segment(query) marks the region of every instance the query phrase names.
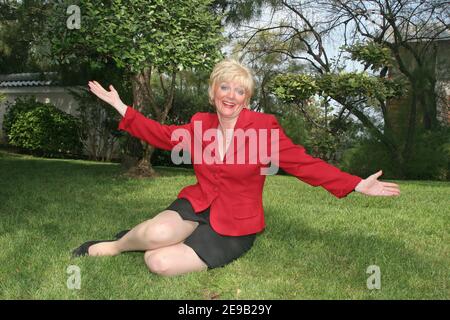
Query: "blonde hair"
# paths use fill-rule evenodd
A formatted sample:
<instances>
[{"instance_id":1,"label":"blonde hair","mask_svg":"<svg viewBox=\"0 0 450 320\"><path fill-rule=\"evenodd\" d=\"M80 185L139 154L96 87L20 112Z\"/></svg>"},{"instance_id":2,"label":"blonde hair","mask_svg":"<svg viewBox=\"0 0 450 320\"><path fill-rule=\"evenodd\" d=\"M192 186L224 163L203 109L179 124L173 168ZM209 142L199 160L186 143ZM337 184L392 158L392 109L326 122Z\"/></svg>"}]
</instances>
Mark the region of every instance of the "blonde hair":
<instances>
[{"instance_id":1,"label":"blonde hair","mask_svg":"<svg viewBox=\"0 0 450 320\"><path fill-rule=\"evenodd\" d=\"M245 103L245 107L249 108L251 98L254 92L254 82L252 74L250 70L246 67L237 61L232 59L225 59L218 63L214 68L210 76L209 83L208 94L209 92L209 100L210 104L214 106L214 92L216 87L218 83L225 81L235 81L242 85L245 91L246 96Z\"/></svg>"}]
</instances>

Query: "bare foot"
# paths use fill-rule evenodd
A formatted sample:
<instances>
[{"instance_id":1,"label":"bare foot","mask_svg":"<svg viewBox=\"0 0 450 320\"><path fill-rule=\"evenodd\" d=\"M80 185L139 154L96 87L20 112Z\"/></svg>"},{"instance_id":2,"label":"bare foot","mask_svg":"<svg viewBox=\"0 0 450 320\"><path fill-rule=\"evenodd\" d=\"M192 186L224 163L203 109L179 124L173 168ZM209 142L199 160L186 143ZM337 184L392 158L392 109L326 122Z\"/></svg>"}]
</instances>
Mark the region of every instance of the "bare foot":
<instances>
[{"instance_id":1,"label":"bare foot","mask_svg":"<svg viewBox=\"0 0 450 320\"><path fill-rule=\"evenodd\" d=\"M101 242L96 244L89 247L88 252L89 256L114 256L120 254L120 252L117 248L116 244L116 240L111 242Z\"/></svg>"}]
</instances>

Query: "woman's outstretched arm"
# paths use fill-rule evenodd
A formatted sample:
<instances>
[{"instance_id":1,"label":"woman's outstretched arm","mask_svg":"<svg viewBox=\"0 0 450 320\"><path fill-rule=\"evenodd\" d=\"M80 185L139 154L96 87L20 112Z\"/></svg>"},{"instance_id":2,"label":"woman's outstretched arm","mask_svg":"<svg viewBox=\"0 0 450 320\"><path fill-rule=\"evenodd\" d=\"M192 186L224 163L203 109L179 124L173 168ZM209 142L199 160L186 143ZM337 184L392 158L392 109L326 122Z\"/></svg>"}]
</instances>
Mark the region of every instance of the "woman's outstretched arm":
<instances>
[{"instance_id":1,"label":"woman's outstretched arm","mask_svg":"<svg viewBox=\"0 0 450 320\"><path fill-rule=\"evenodd\" d=\"M384 182L376 180L382 174L381 170L365 179L347 173L320 159L307 154L305 148L299 145L294 144L285 133L274 116L271 116L271 128L278 130L278 141L279 149L278 154L275 159L278 163L279 167L288 173L313 186L321 186L334 195L339 198L344 197L353 191L355 191L372 196L395 196L400 195L399 186L394 183ZM272 141L272 144L276 142Z\"/></svg>"},{"instance_id":2,"label":"woman's outstretched arm","mask_svg":"<svg viewBox=\"0 0 450 320\"><path fill-rule=\"evenodd\" d=\"M105 90L97 81L90 81L89 86L92 93L93 93L102 100L114 107L123 117L119 124L119 130L123 130L135 137L145 141L154 147L166 150L170 150L176 145L180 145L179 137L183 137L181 147L190 150L190 139L186 139L192 134L191 124L189 123L182 125L163 125L156 121L148 118L136 110L124 104L119 95L112 85L109 86L110 91ZM174 140L171 139L175 130L179 130L175 135Z\"/></svg>"}]
</instances>

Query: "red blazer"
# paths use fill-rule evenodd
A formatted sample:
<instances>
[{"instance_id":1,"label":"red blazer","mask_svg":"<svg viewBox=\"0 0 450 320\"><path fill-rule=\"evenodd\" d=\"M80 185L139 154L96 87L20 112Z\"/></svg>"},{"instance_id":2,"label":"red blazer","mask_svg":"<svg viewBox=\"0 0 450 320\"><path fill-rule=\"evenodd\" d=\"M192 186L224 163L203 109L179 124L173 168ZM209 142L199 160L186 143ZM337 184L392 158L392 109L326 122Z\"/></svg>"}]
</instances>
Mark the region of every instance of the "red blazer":
<instances>
[{"instance_id":1,"label":"red blazer","mask_svg":"<svg viewBox=\"0 0 450 320\"><path fill-rule=\"evenodd\" d=\"M264 184L266 176L260 173L260 169L269 166L258 161L255 165L248 161L243 164L238 164L237 159L236 164L222 163L214 163L210 164L202 163L193 165L198 182L194 185L188 186L182 189L177 198L187 198L197 213L210 207L210 222L213 229L221 235L238 236L256 233L262 231L265 226L262 197ZM346 173L318 158L313 157L307 154L302 146L294 144L285 134L274 116L249 110L244 108L239 115L234 132L238 129L255 129L259 138L259 129L278 129L279 155L276 160L284 171L313 186L321 186L338 198L344 197L353 191L362 178ZM184 125L163 125L151 119L147 118L133 108L128 107L125 114L119 125L119 129L126 131L132 135L158 148L170 150L177 145L189 150L191 155L196 152L191 149L195 146L201 146L204 150L212 143L196 130L201 123L203 133L209 128L218 128L219 123L217 113L195 113L190 122ZM245 147L245 156L248 160L250 139L245 139L245 144L240 144L236 142L237 148L229 147L226 153L224 162L230 157L235 156L239 148ZM190 140L175 139L173 142L171 138L175 129L180 129L184 132L190 134ZM274 138L269 134L270 138L268 143Z\"/></svg>"}]
</instances>

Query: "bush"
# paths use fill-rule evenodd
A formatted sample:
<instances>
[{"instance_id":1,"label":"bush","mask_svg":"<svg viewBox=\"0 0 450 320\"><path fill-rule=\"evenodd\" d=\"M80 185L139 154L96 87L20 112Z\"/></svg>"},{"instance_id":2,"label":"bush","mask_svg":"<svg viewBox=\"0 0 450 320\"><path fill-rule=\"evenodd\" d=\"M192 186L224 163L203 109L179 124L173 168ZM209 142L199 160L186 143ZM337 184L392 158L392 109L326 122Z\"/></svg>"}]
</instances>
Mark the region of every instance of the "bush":
<instances>
[{"instance_id":1,"label":"bush","mask_svg":"<svg viewBox=\"0 0 450 320\"><path fill-rule=\"evenodd\" d=\"M80 138L83 144L83 149L90 160L103 161L111 161L115 155L114 153L119 145L119 139L126 134L118 130L119 115L115 109L100 100L94 95L84 90L70 90L73 97L77 100L78 104L77 111L80 128Z\"/></svg>"},{"instance_id":2,"label":"bush","mask_svg":"<svg viewBox=\"0 0 450 320\"><path fill-rule=\"evenodd\" d=\"M401 178L421 180L450 180L450 128L441 128L435 131L424 131L416 133L414 148L411 159L402 166L393 159L382 143L372 140L364 140L357 146L346 151L342 161L342 168L343 170L357 175L364 178L373 173L381 169L383 170L383 178Z\"/></svg>"},{"instance_id":3,"label":"bush","mask_svg":"<svg viewBox=\"0 0 450 320\"><path fill-rule=\"evenodd\" d=\"M359 176L365 178L381 169L383 172L382 178L395 178L400 176L401 174L396 162L392 160L384 145L380 142L373 140L362 140L360 143L345 151L340 162L342 170Z\"/></svg>"},{"instance_id":4,"label":"bush","mask_svg":"<svg viewBox=\"0 0 450 320\"><path fill-rule=\"evenodd\" d=\"M418 133L413 154L411 160L405 164L405 175L410 179L415 179L450 180L450 128L446 127L442 127L435 131L426 131Z\"/></svg>"},{"instance_id":5,"label":"bush","mask_svg":"<svg viewBox=\"0 0 450 320\"><path fill-rule=\"evenodd\" d=\"M62 111L51 105L37 103L26 106L19 103L19 109L12 112L9 120L13 120L10 124L8 136L11 145L27 149L32 151L40 155L51 156L58 154L79 154L81 150L81 143L78 136L79 128L78 122L76 118Z\"/></svg>"},{"instance_id":6,"label":"bush","mask_svg":"<svg viewBox=\"0 0 450 320\"><path fill-rule=\"evenodd\" d=\"M6 111L4 115L3 125L2 126L5 135L7 138L10 134L11 128L16 121L19 115L24 112L30 111L34 109L46 105L42 103L35 100L35 97L31 97L27 98L17 98L14 103L7 103Z\"/></svg>"}]
</instances>

